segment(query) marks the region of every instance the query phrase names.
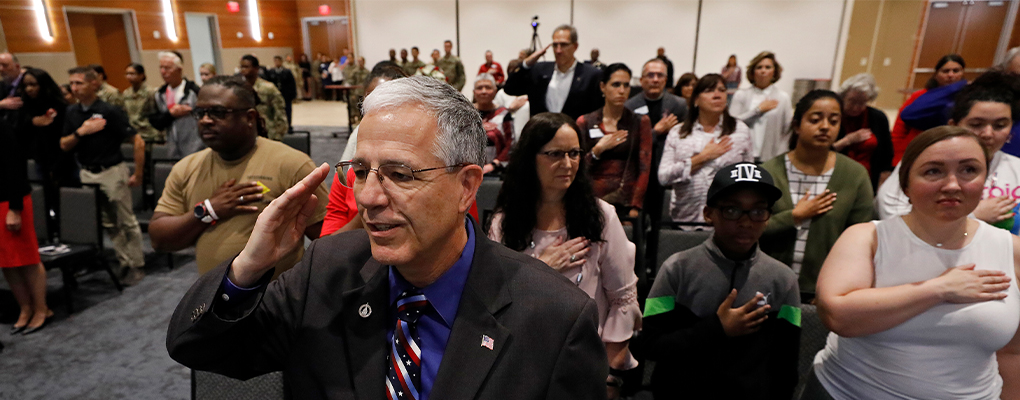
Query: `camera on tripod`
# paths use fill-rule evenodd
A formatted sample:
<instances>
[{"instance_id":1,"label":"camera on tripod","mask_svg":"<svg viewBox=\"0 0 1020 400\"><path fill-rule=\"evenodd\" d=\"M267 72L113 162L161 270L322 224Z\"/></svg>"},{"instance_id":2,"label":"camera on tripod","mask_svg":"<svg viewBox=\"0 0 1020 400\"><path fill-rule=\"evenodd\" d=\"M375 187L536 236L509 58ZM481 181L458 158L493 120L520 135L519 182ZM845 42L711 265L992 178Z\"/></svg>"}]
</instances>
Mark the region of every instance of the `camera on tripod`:
<instances>
[{"instance_id":1,"label":"camera on tripod","mask_svg":"<svg viewBox=\"0 0 1020 400\"><path fill-rule=\"evenodd\" d=\"M529 54L534 52L541 47L541 43L539 39L537 31L539 24L539 15L534 15L531 21L531 27L533 28L533 32L530 46L529 47Z\"/></svg>"},{"instance_id":2,"label":"camera on tripod","mask_svg":"<svg viewBox=\"0 0 1020 400\"><path fill-rule=\"evenodd\" d=\"M532 18L531 23L532 28L537 29L539 25L539 16L536 15Z\"/></svg>"}]
</instances>

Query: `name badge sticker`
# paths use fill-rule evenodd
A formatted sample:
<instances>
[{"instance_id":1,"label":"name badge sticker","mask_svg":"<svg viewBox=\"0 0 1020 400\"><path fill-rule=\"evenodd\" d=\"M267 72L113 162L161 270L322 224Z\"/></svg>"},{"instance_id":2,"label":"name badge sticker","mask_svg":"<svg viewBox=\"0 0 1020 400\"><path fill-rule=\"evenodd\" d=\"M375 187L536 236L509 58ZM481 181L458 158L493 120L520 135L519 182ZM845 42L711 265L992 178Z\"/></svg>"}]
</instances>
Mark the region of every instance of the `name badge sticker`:
<instances>
[{"instance_id":1,"label":"name badge sticker","mask_svg":"<svg viewBox=\"0 0 1020 400\"><path fill-rule=\"evenodd\" d=\"M594 139L600 138L606 135L604 133L601 129L597 128L593 128L589 130L589 136Z\"/></svg>"},{"instance_id":2,"label":"name badge sticker","mask_svg":"<svg viewBox=\"0 0 1020 400\"><path fill-rule=\"evenodd\" d=\"M649 109L648 106L643 106L638 108L633 111L636 114L642 115L646 115L649 113Z\"/></svg>"}]
</instances>

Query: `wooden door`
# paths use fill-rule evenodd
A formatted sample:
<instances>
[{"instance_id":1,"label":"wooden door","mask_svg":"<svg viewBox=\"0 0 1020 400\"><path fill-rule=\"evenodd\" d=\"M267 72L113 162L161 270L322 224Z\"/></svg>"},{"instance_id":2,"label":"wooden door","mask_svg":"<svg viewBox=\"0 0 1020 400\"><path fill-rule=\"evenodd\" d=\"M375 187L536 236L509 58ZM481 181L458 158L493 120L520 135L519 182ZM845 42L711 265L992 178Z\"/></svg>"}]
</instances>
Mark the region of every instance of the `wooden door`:
<instances>
[{"instance_id":1,"label":"wooden door","mask_svg":"<svg viewBox=\"0 0 1020 400\"><path fill-rule=\"evenodd\" d=\"M126 34L126 29L122 14L107 14L69 13L67 14L76 63L81 66L92 64L102 65L107 75L107 82L120 90L127 88L128 84L124 75L125 68L132 62Z\"/></svg>"},{"instance_id":2,"label":"wooden door","mask_svg":"<svg viewBox=\"0 0 1020 400\"><path fill-rule=\"evenodd\" d=\"M347 39L349 38L346 20L334 19L329 20L307 21L310 48L312 55L319 53L327 54L333 60L338 60L350 46Z\"/></svg>"},{"instance_id":3,"label":"wooden door","mask_svg":"<svg viewBox=\"0 0 1020 400\"><path fill-rule=\"evenodd\" d=\"M926 82L934 73L934 68L937 62L942 56L953 53L960 54L966 62L966 79L972 79L992 66L994 62L996 51L1010 5L1010 1L994 0L944 0L930 2L925 28L915 62L911 87L915 89L923 88Z\"/></svg>"}]
</instances>

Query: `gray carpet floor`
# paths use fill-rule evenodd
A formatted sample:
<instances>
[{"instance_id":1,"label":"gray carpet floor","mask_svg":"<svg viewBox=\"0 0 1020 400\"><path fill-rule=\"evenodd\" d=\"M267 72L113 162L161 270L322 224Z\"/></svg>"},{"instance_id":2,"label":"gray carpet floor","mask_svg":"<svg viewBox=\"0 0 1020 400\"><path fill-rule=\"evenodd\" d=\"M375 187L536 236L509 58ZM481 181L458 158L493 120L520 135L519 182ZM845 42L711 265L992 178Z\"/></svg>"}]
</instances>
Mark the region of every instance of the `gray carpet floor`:
<instances>
[{"instance_id":1,"label":"gray carpet floor","mask_svg":"<svg viewBox=\"0 0 1020 400\"><path fill-rule=\"evenodd\" d=\"M78 277L79 287L73 294L75 312L68 315L61 291L63 285L59 270L48 271L48 301L55 314L43 330L31 335L10 335L6 332L17 317L18 309L5 282L0 283L0 340L6 347L0 354L0 399L189 399L191 395L190 371L169 358L165 346L166 332L170 317L178 302L198 276L193 251L185 250L174 255L175 269L169 269L166 255L153 253L146 234L147 277L138 284L118 293L105 271L97 271ZM316 164L337 162L346 143L347 128L295 126L295 130L311 131L312 157Z\"/></svg>"}]
</instances>

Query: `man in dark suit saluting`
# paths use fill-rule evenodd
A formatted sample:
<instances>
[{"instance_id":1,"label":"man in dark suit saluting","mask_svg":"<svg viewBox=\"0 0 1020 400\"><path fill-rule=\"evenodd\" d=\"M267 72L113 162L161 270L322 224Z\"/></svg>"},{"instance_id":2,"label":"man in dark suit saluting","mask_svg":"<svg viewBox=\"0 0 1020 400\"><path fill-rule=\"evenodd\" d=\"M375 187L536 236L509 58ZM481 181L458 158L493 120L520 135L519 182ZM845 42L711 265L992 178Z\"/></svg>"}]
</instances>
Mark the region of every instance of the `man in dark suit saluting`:
<instances>
[{"instance_id":1,"label":"man in dark suit saluting","mask_svg":"<svg viewBox=\"0 0 1020 400\"><path fill-rule=\"evenodd\" d=\"M329 173L325 163L271 203L260 216L247 245L238 256L201 277L180 302L169 327L167 345L171 357L185 365L238 378L247 378L282 369L286 389L294 399L604 399L608 368L605 352L597 331L598 317L594 301L546 265L490 241L467 214L481 181L486 139L480 118L468 100L446 83L419 76L382 83L363 102L364 115L354 159L337 164L342 174L353 172L351 185L366 229L322 238L312 243L299 264L270 283L273 262L301 243L304 225L316 205L313 191Z\"/></svg>"},{"instance_id":2,"label":"man in dark suit saluting","mask_svg":"<svg viewBox=\"0 0 1020 400\"><path fill-rule=\"evenodd\" d=\"M569 25L561 25L554 30L551 44L527 57L516 71L511 71L504 87L506 93L512 95L528 95L532 116L547 111L564 113L574 119L602 107L604 102L600 89L601 71L592 65L582 63L575 59L574 54L578 47L578 37L576 29ZM555 62L537 62L551 46L555 56Z\"/></svg>"}]
</instances>

